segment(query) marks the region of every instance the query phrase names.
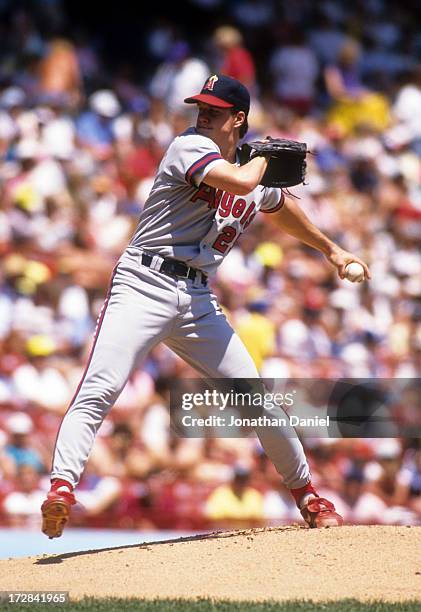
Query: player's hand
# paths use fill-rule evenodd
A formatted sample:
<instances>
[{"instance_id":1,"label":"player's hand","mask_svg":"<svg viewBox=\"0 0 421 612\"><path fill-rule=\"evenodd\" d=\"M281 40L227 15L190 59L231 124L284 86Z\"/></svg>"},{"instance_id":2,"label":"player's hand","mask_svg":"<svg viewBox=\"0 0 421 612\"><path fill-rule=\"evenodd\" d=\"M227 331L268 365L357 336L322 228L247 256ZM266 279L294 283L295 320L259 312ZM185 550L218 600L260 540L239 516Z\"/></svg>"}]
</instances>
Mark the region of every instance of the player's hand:
<instances>
[{"instance_id":1,"label":"player's hand","mask_svg":"<svg viewBox=\"0 0 421 612\"><path fill-rule=\"evenodd\" d=\"M344 250L339 247L335 247L326 257L331 264L337 269L338 275L342 280L346 277L345 270L346 266L353 262L360 263L364 270L364 276L365 280L369 280L371 277L370 271L366 263L358 257L349 252Z\"/></svg>"}]
</instances>

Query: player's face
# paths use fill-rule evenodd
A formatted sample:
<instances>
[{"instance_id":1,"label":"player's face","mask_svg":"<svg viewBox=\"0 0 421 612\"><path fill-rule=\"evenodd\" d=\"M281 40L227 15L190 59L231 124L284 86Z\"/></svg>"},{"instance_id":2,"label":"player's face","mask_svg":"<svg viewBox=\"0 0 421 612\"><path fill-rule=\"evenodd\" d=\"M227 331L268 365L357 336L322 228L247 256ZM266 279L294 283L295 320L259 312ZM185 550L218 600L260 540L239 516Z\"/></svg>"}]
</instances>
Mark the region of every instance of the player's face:
<instances>
[{"instance_id":1,"label":"player's face","mask_svg":"<svg viewBox=\"0 0 421 612\"><path fill-rule=\"evenodd\" d=\"M198 114L196 126L198 133L209 137L216 141L224 137L224 136L228 137L233 133L236 122L236 114L233 114L229 108L220 108L199 102L198 105Z\"/></svg>"}]
</instances>

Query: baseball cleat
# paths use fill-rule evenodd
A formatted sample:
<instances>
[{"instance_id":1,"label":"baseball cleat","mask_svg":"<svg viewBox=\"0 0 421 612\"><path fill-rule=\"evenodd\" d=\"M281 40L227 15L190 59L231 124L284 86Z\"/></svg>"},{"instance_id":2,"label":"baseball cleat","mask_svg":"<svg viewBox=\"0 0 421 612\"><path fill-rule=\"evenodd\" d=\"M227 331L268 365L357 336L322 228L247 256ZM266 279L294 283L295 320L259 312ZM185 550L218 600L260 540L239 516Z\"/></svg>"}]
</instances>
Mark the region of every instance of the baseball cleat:
<instances>
[{"instance_id":1,"label":"baseball cleat","mask_svg":"<svg viewBox=\"0 0 421 612\"><path fill-rule=\"evenodd\" d=\"M343 517L336 512L334 504L326 499L320 497L316 497L310 499L301 510L301 513L304 519L310 528L319 528L335 526L343 526Z\"/></svg>"},{"instance_id":2,"label":"baseball cleat","mask_svg":"<svg viewBox=\"0 0 421 612\"><path fill-rule=\"evenodd\" d=\"M48 493L47 498L41 506L42 518L42 532L47 535L50 539L60 537L69 518L71 505L75 504L76 500L72 492L58 492L53 490Z\"/></svg>"}]
</instances>

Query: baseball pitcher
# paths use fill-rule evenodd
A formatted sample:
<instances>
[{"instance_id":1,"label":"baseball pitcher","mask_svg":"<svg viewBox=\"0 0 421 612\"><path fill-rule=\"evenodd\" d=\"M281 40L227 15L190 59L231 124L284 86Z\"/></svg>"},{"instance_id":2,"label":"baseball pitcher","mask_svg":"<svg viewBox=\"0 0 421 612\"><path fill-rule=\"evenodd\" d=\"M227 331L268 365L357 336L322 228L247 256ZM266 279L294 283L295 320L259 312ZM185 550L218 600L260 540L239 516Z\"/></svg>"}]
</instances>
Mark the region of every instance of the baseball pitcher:
<instances>
[{"instance_id":1,"label":"baseball pitcher","mask_svg":"<svg viewBox=\"0 0 421 612\"><path fill-rule=\"evenodd\" d=\"M60 427L54 452L50 491L42 507L43 531L50 539L61 535L75 500L74 493L92 448L97 430L122 391L136 362L144 358L158 342L164 342L202 375L211 378L258 378L258 372L247 350L228 322L208 285L208 279L259 212L277 215L280 227L303 242L321 251L344 279L347 264L356 262L363 266L365 278L369 279L369 271L365 263L335 244L312 224L293 199L285 197L282 187L292 184L288 178L272 182L271 177L292 164L282 161L282 149L287 147L289 155L298 153L299 168L294 169L293 175L303 178L303 148L267 140L264 145L249 147L246 159L240 159L238 144L246 132L250 98L248 90L237 80L221 75L212 75L205 83L201 93L186 99L185 103L198 105L197 124L174 139L162 160L133 238L115 267L107 297L97 323L92 349L82 378ZM261 428L255 429L263 447L290 490L309 527L343 524L331 501L319 497L311 482L309 467L301 444L296 435L281 428Z\"/></svg>"}]
</instances>

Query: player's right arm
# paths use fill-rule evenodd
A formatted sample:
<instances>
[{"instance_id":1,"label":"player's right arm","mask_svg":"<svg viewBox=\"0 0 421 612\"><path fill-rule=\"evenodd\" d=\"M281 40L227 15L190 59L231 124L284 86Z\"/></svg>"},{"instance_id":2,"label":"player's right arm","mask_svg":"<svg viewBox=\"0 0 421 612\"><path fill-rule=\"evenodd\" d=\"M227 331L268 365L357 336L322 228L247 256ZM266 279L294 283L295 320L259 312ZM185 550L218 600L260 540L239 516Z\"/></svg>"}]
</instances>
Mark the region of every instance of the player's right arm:
<instances>
[{"instance_id":1,"label":"player's right arm","mask_svg":"<svg viewBox=\"0 0 421 612\"><path fill-rule=\"evenodd\" d=\"M198 188L202 182L211 187L240 196L246 195L255 189L262 179L268 163L264 156L258 156L242 166L238 166L227 161L222 157L219 147L209 138L198 134L191 129L175 139L169 148L165 160L167 174L177 181L182 181Z\"/></svg>"},{"instance_id":2,"label":"player's right arm","mask_svg":"<svg viewBox=\"0 0 421 612\"><path fill-rule=\"evenodd\" d=\"M203 182L212 187L237 195L246 195L255 189L260 182L266 170L268 161L264 156L257 156L247 163L239 167L224 160L213 167L206 175Z\"/></svg>"},{"instance_id":3,"label":"player's right arm","mask_svg":"<svg viewBox=\"0 0 421 612\"><path fill-rule=\"evenodd\" d=\"M337 268L338 274L341 279L345 278L345 269L348 264L352 262L360 263L364 269L365 276L366 280L371 278L370 272L366 263L358 257L351 253L344 250L337 244L331 240L313 224L293 198L285 198L284 203L275 221L276 225L290 235L296 238L302 242L323 253L330 263Z\"/></svg>"}]
</instances>

